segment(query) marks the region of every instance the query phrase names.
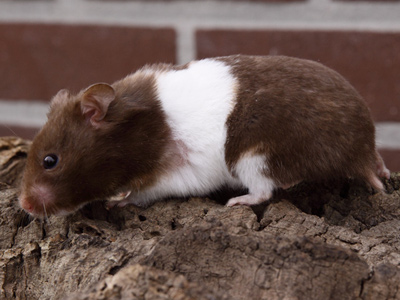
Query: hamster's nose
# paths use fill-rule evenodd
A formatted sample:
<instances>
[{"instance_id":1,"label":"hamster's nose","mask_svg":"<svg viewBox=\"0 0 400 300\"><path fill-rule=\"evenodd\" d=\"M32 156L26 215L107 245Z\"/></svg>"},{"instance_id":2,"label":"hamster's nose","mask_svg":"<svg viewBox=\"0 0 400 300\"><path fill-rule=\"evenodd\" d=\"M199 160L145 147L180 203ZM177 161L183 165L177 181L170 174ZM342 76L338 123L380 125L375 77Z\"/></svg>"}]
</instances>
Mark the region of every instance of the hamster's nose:
<instances>
[{"instance_id":1,"label":"hamster's nose","mask_svg":"<svg viewBox=\"0 0 400 300\"><path fill-rule=\"evenodd\" d=\"M19 199L19 201L21 208L28 212L28 213L32 213L34 209L33 205L29 202L28 198L26 197L21 196Z\"/></svg>"}]
</instances>

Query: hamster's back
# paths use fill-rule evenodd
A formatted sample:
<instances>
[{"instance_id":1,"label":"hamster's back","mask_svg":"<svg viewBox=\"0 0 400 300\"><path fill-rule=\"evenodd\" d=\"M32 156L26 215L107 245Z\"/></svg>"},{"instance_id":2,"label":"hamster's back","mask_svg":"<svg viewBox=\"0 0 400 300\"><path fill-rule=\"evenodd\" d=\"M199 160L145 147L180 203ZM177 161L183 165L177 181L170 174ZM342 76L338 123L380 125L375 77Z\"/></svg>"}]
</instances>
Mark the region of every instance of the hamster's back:
<instances>
[{"instance_id":1,"label":"hamster's back","mask_svg":"<svg viewBox=\"0 0 400 300\"><path fill-rule=\"evenodd\" d=\"M260 57L239 56L220 58L232 66L232 71L238 79L239 85L236 105L227 121L227 131L226 156L228 167L233 168L241 155L249 151L266 156L269 175L282 185L288 184L306 179L319 180L342 177L358 177L367 178L378 160L375 148L375 131L373 122L365 102L354 88L338 73L318 63L306 60L278 56Z\"/></svg>"}]
</instances>

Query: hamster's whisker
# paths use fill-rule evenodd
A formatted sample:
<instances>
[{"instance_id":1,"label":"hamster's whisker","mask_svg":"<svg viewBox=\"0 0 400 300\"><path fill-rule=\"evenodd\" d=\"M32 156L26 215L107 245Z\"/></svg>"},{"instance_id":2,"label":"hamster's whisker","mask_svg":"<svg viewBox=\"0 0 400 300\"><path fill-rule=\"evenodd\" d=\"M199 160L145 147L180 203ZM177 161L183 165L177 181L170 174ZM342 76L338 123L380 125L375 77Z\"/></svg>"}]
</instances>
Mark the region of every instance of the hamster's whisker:
<instances>
[{"instance_id":1,"label":"hamster's whisker","mask_svg":"<svg viewBox=\"0 0 400 300\"><path fill-rule=\"evenodd\" d=\"M18 223L18 227L22 227L26 226L23 224L29 223L34 219L30 214L21 209L20 211L22 211L23 215L21 219L20 219Z\"/></svg>"},{"instance_id":2,"label":"hamster's whisker","mask_svg":"<svg viewBox=\"0 0 400 300\"><path fill-rule=\"evenodd\" d=\"M20 135L19 137L15 131L14 131L8 126L4 124L1 125L3 126L9 130L15 137L21 138Z\"/></svg>"},{"instance_id":3,"label":"hamster's whisker","mask_svg":"<svg viewBox=\"0 0 400 300\"><path fill-rule=\"evenodd\" d=\"M43 203L43 208L45 216L45 220L50 224L48 216L46 209L45 203Z\"/></svg>"}]
</instances>

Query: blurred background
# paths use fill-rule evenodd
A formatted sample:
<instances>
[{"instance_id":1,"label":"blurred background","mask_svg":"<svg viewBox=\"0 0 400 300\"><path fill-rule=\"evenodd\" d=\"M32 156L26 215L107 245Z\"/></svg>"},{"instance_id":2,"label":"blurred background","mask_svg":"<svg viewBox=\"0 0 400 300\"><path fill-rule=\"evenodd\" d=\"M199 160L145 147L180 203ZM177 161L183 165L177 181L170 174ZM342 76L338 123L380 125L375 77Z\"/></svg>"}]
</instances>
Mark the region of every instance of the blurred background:
<instances>
[{"instance_id":1,"label":"blurred background","mask_svg":"<svg viewBox=\"0 0 400 300\"><path fill-rule=\"evenodd\" d=\"M231 54L287 55L316 60L338 71L350 81L367 101L377 126L377 144L390 170L400 170L400 0L218 0L65 0L0 0L0 136L16 135L30 140L45 121L49 100L59 89L66 88L76 92L95 82L114 82L146 64L161 62L182 64L194 59Z\"/></svg>"}]
</instances>

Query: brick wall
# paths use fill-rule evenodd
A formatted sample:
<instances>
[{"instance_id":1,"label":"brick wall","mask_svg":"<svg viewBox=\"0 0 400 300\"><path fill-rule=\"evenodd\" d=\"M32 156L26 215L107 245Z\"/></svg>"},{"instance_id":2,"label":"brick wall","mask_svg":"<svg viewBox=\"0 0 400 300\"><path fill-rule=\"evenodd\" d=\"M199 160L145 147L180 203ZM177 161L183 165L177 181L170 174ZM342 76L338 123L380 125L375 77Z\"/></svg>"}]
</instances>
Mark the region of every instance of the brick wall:
<instances>
[{"instance_id":1,"label":"brick wall","mask_svg":"<svg viewBox=\"0 0 400 300\"><path fill-rule=\"evenodd\" d=\"M94 82L113 82L145 64L157 62L182 63L198 58L239 53L248 54L271 55L281 54L311 59L322 62L343 74L359 91L367 101L379 129L381 152L391 169L400 171L400 0L375 1L341 0L223 0L219 1L127 0L69 0L25 1L0 1L0 136L16 134L30 139L45 120L46 103L60 88L67 88L76 91ZM36 107L39 112L33 115L31 107Z\"/></svg>"}]
</instances>

